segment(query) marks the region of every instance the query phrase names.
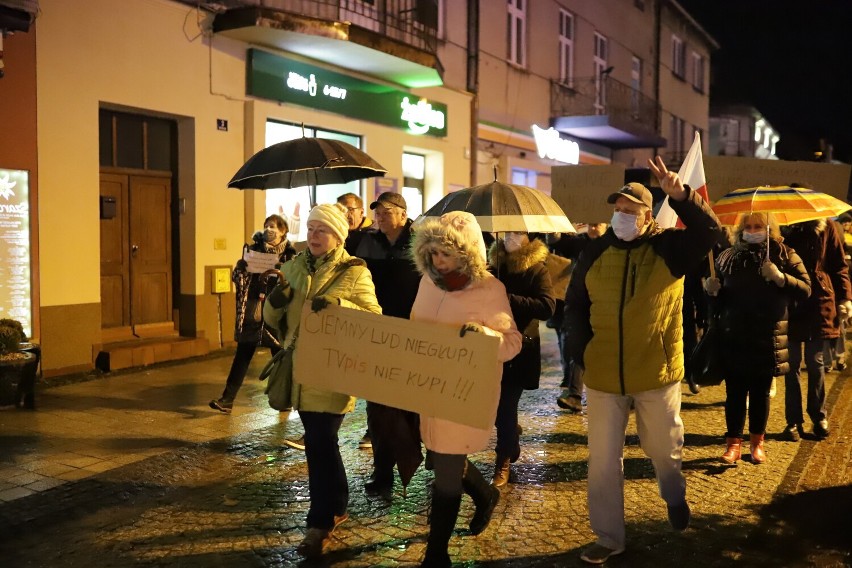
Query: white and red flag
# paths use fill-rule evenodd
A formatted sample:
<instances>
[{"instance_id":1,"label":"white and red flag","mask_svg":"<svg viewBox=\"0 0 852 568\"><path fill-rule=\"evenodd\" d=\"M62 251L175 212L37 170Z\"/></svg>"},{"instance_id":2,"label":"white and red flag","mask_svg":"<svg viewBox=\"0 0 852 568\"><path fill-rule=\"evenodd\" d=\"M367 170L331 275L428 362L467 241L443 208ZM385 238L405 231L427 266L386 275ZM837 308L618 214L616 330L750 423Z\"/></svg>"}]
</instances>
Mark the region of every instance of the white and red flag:
<instances>
[{"instance_id":1,"label":"white and red flag","mask_svg":"<svg viewBox=\"0 0 852 568\"><path fill-rule=\"evenodd\" d=\"M709 203L706 180L703 164L700 135L696 130L693 143L678 173L683 185L688 185ZM663 228L685 227L669 204L669 199L667 195L656 216L656 223Z\"/></svg>"}]
</instances>

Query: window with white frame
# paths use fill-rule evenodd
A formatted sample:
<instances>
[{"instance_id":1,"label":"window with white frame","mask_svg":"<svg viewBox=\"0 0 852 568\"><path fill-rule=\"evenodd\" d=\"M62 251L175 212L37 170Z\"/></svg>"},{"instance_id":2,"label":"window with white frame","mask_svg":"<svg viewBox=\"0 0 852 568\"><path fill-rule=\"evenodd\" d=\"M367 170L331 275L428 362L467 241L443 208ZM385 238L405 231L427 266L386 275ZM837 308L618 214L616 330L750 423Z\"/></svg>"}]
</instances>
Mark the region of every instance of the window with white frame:
<instances>
[{"instance_id":1,"label":"window with white frame","mask_svg":"<svg viewBox=\"0 0 852 568\"><path fill-rule=\"evenodd\" d=\"M700 54L694 51L692 53L692 85L695 90L702 93L704 92L704 78L705 70L704 57Z\"/></svg>"},{"instance_id":2,"label":"window with white frame","mask_svg":"<svg viewBox=\"0 0 852 568\"><path fill-rule=\"evenodd\" d=\"M525 28L526 18L526 0L507 0L507 30L508 60L511 62L521 66L525 66L526 44Z\"/></svg>"},{"instance_id":3,"label":"window with white frame","mask_svg":"<svg viewBox=\"0 0 852 568\"><path fill-rule=\"evenodd\" d=\"M642 61L640 58L633 56L631 64L631 110L634 118L639 118L640 112L641 95L642 89Z\"/></svg>"},{"instance_id":4,"label":"window with white frame","mask_svg":"<svg viewBox=\"0 0 852 568\"><path fill-rule=\"evenodd\" d=\"M684 120L674 115L671 115L670 122L670 134L668 147L671 155L676 158L680 158L684 150Z\"/></svg>"},{"instance_id":5,"label":"window with white frame","mask_svg":"<svg viewBox=\"0 0 852 568\"><path fill-rule=\"evenodd\" d=\"M672 70L673 74L681 78L685 78L685 46L682 40L677 36L673 34L672 37Z\"/></svg>"},{"instance_id":6,"label":"window with white frame","mask_svg":"<svg viewBox=\"0 0 852 568\"><path fill-rule=\"evenodd\" d=\"M595 32L594 37L594 49L593 64L595 75L595 101L594 106L597 114L604 114L606 107L606 75L608 55L608 42L607 38L599 33Z\"/></svg>"},{"instance_id":7,"label":"window with white frame","mask_svg":"<svg viewBox=\"0 0 852 568\"><path fill-rule=\"evenodd\" d=\"M559 50L560 82L570 87L573 87L574 69L574 16L570 12L560 9L559 22Z\"/></svg>"},{"instance_id":8,"label":"window with white frame","mask_svg":"<svg viewBox=\"0 0 852 568\"><path fill-rule=\"evenodd\" d=\"M425 164L426 158L424 155L405 152L402 157L403 181L402 194L406 202L408 218L414 219L423 213L425 180Z\"/></svg>"}]
</instances>

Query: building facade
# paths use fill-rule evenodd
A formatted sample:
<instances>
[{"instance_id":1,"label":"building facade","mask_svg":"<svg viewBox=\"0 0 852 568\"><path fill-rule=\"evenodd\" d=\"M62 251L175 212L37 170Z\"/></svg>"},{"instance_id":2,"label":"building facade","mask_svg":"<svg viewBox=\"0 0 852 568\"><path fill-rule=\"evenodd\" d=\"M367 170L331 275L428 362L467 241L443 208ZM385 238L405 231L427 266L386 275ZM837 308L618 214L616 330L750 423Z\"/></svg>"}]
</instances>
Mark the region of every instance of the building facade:
<instances>
[{"instance_id":1,"label":"building facade","mask_svg":"<svg viewBox=\"0 0 852 568\"><path fill-rule=\"evenodd\" d=\"M291 238L299 241L309 206L352 190L368 203L383 190L403 192L413 217L451 190L499 179L550 191L550 167L567 163L640 165L658 152L676 164L691 128L706 130L710 55L716 44L673 0L451 0L86 0L39 0L38 16L28 32L4 36L6 75L0 82L0 182L5 172L27 186L26 223L6 241L29 263L19 270L30 294L14 307L29 314L26 327L42 345L44 373L54 375L100 367L110 369L199 354L231 343L235 298L222 278L242 254L243 246L269 213L279 213L291 220ZM339 139L361 148L387 169L387 176L338 186L260 191L228 189L228 181L248 158L268 145L303 135Z\"/></svg>"},{"instance_id":2,"label":"building facade","mask_svg":"<svg viewBox=\"0 0 852 568\"><path fill-rule=\"evenodd\" d=\"M746 105L715 105L710 109L708 150L709 155L753 157L764 159L778 159L776 155L776 147L780 139L780 135L756 108Z\"/></svg>"}]
</instances>

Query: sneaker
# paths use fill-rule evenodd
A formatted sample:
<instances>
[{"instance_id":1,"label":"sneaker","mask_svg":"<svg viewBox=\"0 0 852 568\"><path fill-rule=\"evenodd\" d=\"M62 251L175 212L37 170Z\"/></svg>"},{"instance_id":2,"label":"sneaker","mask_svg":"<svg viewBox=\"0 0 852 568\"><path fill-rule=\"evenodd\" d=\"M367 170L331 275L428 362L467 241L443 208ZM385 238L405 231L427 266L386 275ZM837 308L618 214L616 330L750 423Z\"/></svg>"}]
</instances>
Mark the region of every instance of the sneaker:
<instances>
[{"instance_id":1,"label":"sneaker","mask_svg":"<svg viewBox=\"0 0 852 568\"><path fill-rule=\"evenodd\" d=\"M846 370L847 366L846 362L837 360L835 363L835 369L840 372Z\"/></svg>"},{"instance_id":2,"label":"sneaker","mask_svg":"<svg viewBox=\"0 0 852 568\"><path fill-rule=\"evenodd\" d=\"M567 390L563 392L561 396L557 398L557 405L561 408L569 411L573 413L582 413L582 403L581 398L573 395L568 395Z\"/></svg>"},{"instance_id":3,"label":"sneaker","mask_svg":"<svg viewBox=\"0 0 852 568\"><path fill-rule=\"evenodd\" d=\"M580 558L586 563L598 565L603 564L612 556L620 554L624 552L624 548L614 549L595 543L587 547L581 554Z\"/></svg>"},{"instance_id":4,"label":"sneaker","mask_svg":"<svg viewBox=\"0 0 852 568\"><path fill-rule=\"evenodd\" d=\"M801 435L801 424L788 424L785 428L782 433L782 439L793 442L799 442Z\"/></svg>"},{"instance_id":5,"label":"sneaker","mask_svg":"<svg viewBox=\"0 0 852 568\"><path fill-rule=\"evenodd\" d=\"M689 525L691 516L691 512L687 502L683 500L683 503L675 506L667 506L668 518L671 526L678 531L684 531Z\"/></svg>"},{"instance_id":6,"label":"sneaker","mask_svg":"<svg viewBox=\"0 0 852 568\"><path fill-rule=\"evenodd\" d=\"M233 401L227 401L222 398L218 398L220 399L211 400L209 404L210 408L214 409L226 414L231 414L233 406Z\"/></svg>"},{"instance_id":7,"label":"sneaker","mask_svg":"<svg viewBox=\"0 0 852 568\"><path fill-rule=\"evenodd\" d=\"M828 437L829 433L829 425L827 419L822 419L813 424L813 434L819 439L824 439Z\"/></svg>"},{"instance_id":8,"label":"sneaker","mask_svg":"<svg viewBox=\"0 0 852 568\"><path fill-rule=\"evenodd\" d=\"M283 442L284 445L294 449L304 451L305 449L305 440L303 435L296 439L285 439Z\"/></svg>"},{"instance_id":9,"label":"sneaker","mask_svg":"<svg viewBox=\"0 0 852 568\"><path fill-rule=\"evenodd\" d=\"M315 559L321 556L324 552L330 540L328 530L316 528L309 528L303 540L297 547L297 553L302 556L309 559Z\"/></svg>"},{"instance_id":10,"label":"sneaker","mask_svg":"<svg viewBox=\"0 0 852 568\"><path fill-rule=\"evenodd\" d=\"M371 437L368 430L363 436L360 440L358 444L359 449L372 449L372 444Z\"/></svg>"}]
</instances>

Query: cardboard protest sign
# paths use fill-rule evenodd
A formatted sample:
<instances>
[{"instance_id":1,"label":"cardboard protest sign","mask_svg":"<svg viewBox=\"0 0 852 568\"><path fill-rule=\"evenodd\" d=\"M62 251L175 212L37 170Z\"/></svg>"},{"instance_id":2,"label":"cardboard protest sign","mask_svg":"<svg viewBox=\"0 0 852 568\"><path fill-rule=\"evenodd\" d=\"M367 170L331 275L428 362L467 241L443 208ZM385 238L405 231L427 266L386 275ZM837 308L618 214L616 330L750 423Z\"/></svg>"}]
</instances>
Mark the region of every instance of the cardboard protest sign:
<instances>
[{"instance_id":1,"label":"cardboard protest sign","mask_svg":"<svg viewBox=\"0 0 852 568\"><path fill-rule=\"evenodd\" d=\"M808 186L814 190L831 195L845 201L849 190L850 174L850 166L845 164L831 164L815 162L770 160L753 158L726 156L704 156L703 161L710 199L714 202L728 193L737 189L761 186L781 186L796 183Z\"/></svg>"},{"instance_id":2,"label":"cardboard protest sign","mask_svg":"<svg viewBox=\"0 0 852 568\"><path fill-rule=\"evenodd\" d=\"M623 164L604 165L554 166L551 171L552 181L551 197L558 203L569 218L574 222L588 223L609 222L612 215L612 206L605 203L608 195L619 190L624 185L625 169Z\"/></svg>"},{"instance_id":3,"label":"cardboard protest sign","mask_svg":"<svg viewBox=\"0 0 852 568\"><path fill-rule=\"evenodd\" d=\"M490 428L494 421L492 404L498 397L500 378L497 358L498 338L478 333L469 333L459 338L459 327L408 320L334 306L315 312L310 311L310 303L306 303L303 309L294 364L294 380L305 385L343 393L383 404L480 428Z\"/></svg>"},{"instance_id":4,"label":"cardboard protest sign","mask_svg":"<svg viewBox=\"0 0 852 568\"><path fill-rule=\"evenodd\" d=\"M250 273L262 273L270 269L274 269L280 261L279 255L272 253L267 253L251 250L246 250L242 259L247 262L247 271Z\"/></svg>"}]
</instances>

